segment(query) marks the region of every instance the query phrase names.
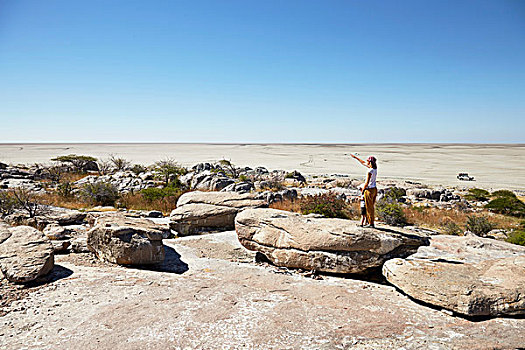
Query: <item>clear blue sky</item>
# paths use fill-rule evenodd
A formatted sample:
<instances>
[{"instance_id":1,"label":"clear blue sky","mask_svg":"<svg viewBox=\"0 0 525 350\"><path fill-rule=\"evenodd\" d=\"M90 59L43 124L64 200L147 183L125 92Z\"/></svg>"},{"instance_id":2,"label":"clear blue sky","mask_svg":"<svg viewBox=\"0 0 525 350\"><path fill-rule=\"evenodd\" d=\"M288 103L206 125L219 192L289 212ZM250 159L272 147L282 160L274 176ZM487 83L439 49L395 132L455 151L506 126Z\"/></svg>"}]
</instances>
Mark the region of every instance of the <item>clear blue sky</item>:
<instances>
[{"instance_id":1,"label":"clear blue sky","mask_svg":"<svg viewBox=\"0 0 525 350\"><path fill-rule=\"evenodd\" d=\"M150 1L0 0L0 142L94 142L98 141L217 142L525 142L525 0L467 1L376 1L372 0L228 1Z\"/></svg>"}]
</instances>

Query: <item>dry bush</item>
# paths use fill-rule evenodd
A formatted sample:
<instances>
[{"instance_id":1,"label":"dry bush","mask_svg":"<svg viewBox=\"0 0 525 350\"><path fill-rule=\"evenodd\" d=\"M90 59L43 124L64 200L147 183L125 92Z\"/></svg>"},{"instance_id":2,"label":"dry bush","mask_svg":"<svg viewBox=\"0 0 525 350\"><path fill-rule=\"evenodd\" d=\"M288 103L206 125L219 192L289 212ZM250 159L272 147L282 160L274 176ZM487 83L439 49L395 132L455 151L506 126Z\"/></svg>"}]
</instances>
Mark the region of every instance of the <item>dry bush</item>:
<instances>
[{"instance_id":1,"label":"dry bush","mask_svg":"<svg viewBox=\"0 0 525 350\"><path fill-rule=\"evenodd\" d=\"M75 196L69 197L65 197L60 195L56 192L49 192L38 196L39 200L42 204L60 207L71 209L84 209L88 206L76 197Z\"/></svg>"},{"instance_id":2,"label":"dry bush","mask_svg":"<svg viewBox=\"0 0 525 350\"><path fill-rule=\"evenodd\" d=\"M344 212L344 216L349 219L357 219L357 216L360 211L359 203L345 203L343 208L336 207L334 211L333 202L328 202L328 212L324 205L327 202L324 197L307 196L305 197L300 197L294 200L295 201L285 200L270 204L270 208L287 211L306 214L305 209L318 209L316 205L320 203L322 204L320 213L330 217L337 217L336 213L341 215L340 211ZM307 210L316 214L317 210Z\"/></svg>"},{"instance_id":3,"label":"dry bush","mask_svg":"<svg viewBox=\"0 0 525 350\"><path fill-rule=\"evenodd\" d=\"M139 210L156 210L161 211L164 215L169 215L172 210L176 208L176 204L180 194L176 196L168 196L161 198L150 200L145 197L140 193L133 194L129 193L121 196L121 198L119 201L119 206L124 207L128 209Z\"/></svg>"},{"instance_id":4,"label":"dry bush","mask_svg":"<svg viewBox=\"0 0 525 350\"><path fill-rule=\"evenodd\" d=\"M301 213L301 198L299 198L294 201L287 200L279 201L273 203L268 207L275 209L293 212L300 213Z\"/></svg>"},{"instance_id":5,"label":"dry bush","mask_svg":"<svg viewBox=\"0 0 525 350\"><path fill-rule=\"evenodd\" d=\"M406 217L408 222L423 227L444 231L444 227L450 223L454 223L462 229L465 230L468 218L471 213L455 209L448 210L444 209L433 208L415 207L404 208ZM484 211L481 214L485 215L494 226L501 229L510 229L515 228L519 223L519 219L499 214L495 214Z\"/></svg>"}]
</instances>

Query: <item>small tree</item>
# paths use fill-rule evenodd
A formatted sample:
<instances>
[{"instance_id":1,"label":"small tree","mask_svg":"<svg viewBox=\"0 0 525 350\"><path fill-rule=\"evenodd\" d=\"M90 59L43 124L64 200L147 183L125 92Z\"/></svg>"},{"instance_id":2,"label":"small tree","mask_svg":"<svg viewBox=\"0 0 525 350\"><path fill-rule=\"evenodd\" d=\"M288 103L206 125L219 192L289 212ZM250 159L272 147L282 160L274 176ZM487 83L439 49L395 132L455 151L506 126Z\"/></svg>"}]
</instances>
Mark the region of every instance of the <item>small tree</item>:
<instances>
[{"instance_id":1,"label":"small tree","mask_svg":"<svg viewBox=\"0 0 525 350\"><path fill-rule=\"evenodd\" d=\"M35 193L29 190L22 188L15 188L12 192L16 207L23 210L27 212L30 218L32 218L39 214L42 208L42 207L38 202Z\"/></svg>"},{"instance_id":2,"label":"small tree","mask_svg":"<svg viewBox=\"0 0 525 350\"><path fill-rule=\"evenodd\" d=\"M111 173L113 167L112 166L112 162L109 160L99 160L98 162L97 160L98 171L99 175L107 175Z\"/></svg>"},{"instance_id":3,"label":"small tree","mask_svg":"<svg viewBox=\"0 0 525 350\"><path fill-rule=\"evenodd\" d=\"M178 181L178 176L186 174L187 170L179 165L175 160L169 158L161 161L157 161L154 165L154 169L159 177L163 182L166 187L172 181Z\"/></svg>"},{"instance_id":4,"label":"small tree","mask_svg":"<svg viewBox=\"0 0 525 350\"><path fill-rule=\"evenodd\" d=\"M116 157L115 155L111 155L109 160L112 164L113 168L116 172L123 171L127 170L131 165L131 163L127 160L123 158Z\"/></svg>"},{"instance_id":5,"label":"small tree","mask_svg":"<svg viewBox=\"0 0 525 350\"><path fill-rule=\"evenodd\" d=\"M70 154L71 155L61 156L52 159L50 160L55 161L65 165L70 165L74 171L81 172L86 172L90 167L96 167L97 158L89 156Z\"/></svg>"},{"instance_id":6,"label":"small tree","mask_svg":"<svg viewBox=\"0 0 525 350\"><path fill-rule=\"evenodd\" d=\"M223 159L218 161L218 164L221 165L229 176L234 179L238 177L238 171L234 164L229 160Z\"/></svg>"}]
</instances>

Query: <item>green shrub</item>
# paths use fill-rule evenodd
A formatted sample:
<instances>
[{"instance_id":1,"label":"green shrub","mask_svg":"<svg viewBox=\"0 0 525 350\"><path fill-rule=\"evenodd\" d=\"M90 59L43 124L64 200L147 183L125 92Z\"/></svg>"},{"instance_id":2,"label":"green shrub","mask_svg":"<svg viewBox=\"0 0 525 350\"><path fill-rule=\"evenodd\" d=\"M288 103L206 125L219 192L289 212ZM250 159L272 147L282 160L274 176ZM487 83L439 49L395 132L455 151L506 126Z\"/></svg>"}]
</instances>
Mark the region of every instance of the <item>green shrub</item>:
<instances>
[{"instance_id":1,"label":"green shrub","mask_svg":"<svg viewBox=\"0 0 525 350\"><path fill-rule=\"evenodd\" d=\"M469 231L478 236L485 236L489 232L495 227L486 217L482 216L475 216L471 215L473 216L468 216L466 226L466 230Z\"/></svg>"},{"instance_id":2,"label":"green shrub","mask_svg":"<svg viewBox=\"0 0 525 350\"><path fill-rule=\"evenodd\" d=\"M442 233L450 235L454 235L459 236L463 235L463 231L460 226L455 223L456 222L449 221L442 225Z\"/></svg>"},{"instance_id":3,"label":"green shrub","mask_svg":"<svg viewBox=\"0 0 525 350\"><path fill-rule=\"evenodd\" d=\"M510 233L508 238L506 240L507 242L519 245L525 246L525 230L515 230Z\"/></svg>"},{"instance_id":4,"label":"green shrub","mask_svg":"<svg viewBox=\"0 0 525 350\"><path fill-rule=\"evenodd\" d=\"M150 188L141 190L140 193L146 201L151 202L162 199L168 197L179 197L182 192L180 188L173 186L169 186L162 188Z\"/></svg>"},{"instance_id":5,"label":"green shrub","mask_svg":"<svg viewBox=\"0 0 525 350\"><path fill-rule=\"evenodd\" d=\"M480 201L487 201L490 194L489 192L483 189L477 188L472 188L467 191L470 192L466 195L464 197L469 200Z\"/></svg>"},{"instance_id":6,"label":"green shrub","mask_svg":"<svg viewBox=\"0 0 525 350\"><path fill-rule=\"evenodd\" d=\"M491 194L494 198L484 207L490 210L497 213L519 217L525 217L525 203L518 199L516 195L513 192L505 190L500 190Z\"/></svg>"},{"instance_id":7,"label":"green shrub","mask_svg":"<svg viewBox=\"0 0 525 350\"><path fill-rule=\"evenodd\" d=\"M303 215L314 213L322 215L329 218L337 218L348 219L353 216L353 212L343 199L339 199L335 194L328 193L311 196L307 196L303 198L300 204L300 209Z\"/></svg>"},{"instance_id":8,"label":"green shrub","mask_svg":"<svg viewBox=\"0 0 525 350\"><path fill-rule=\"evenodd\" d=\"M130 169L134 174L138 175L142 173L147 171L148 170L147 167L144 166L139 164L133 164L130 168Z\"/></svg>"},{"instance_id":9,"label":"green shrub","mask_svg":"<svg viewBox=\"0 0 525 350\"><path fill-rule=\"evenodd\" d=\"M516 196L513 191L507 190L498 190L493 192L492 192L490 196L493 197L511 197L515 198Z\"/></svg>"},{"instance_id":10,"label":"green shrub","mask_svg":"<svg viewBox=\"0 0 525 350\"><path fill-rule=\"evenodd\" d=\"M389 225L398 226L403 226L407 224L407 220L402 207L399 203L383 198L377 202L376 208L379 219Z\"/></svg>"},{"instance_id":11,"label":"green shrub","mask_svg":"<svg viewBox=\"0 0 525 350\"><path fill-rule=\"evenodd\" d=\"M116 201L119 197L118 189L112 184L108 182L97 182L92 184L87 184L83 186L80 192L80 196L83 201L93 205L114 206Z\"/></svg>"},{"instance_id":12,"label":"green shrub","mask_svg":"<svg viewBox=\"0 0 525 350\"><path fill-rule=\"evenodd\" d=\"M242 174L239 177L239 181L244 182L251 180L246 176L247 175Z\"/></svg>"},{"instance_id":13,"label":"green shrub","mask_svg":"<svg viewBox=\"0 0 525 350\"><path fill-rule=\"evenodd\" d=\"M398 201L404 196L406 196L406 190L402 188L396 187L390 187L384 190L384 198L385 198L391 201Z\"/></svg>"},{"instance_id":14,"label":"green shrub","mask_svg":"<svg viewBox=\"0 0 525 350\"><path fill-rule=\"evenodd\" d=\"M6 191L0 191L0 215L5 216L12 214L18 207L17 202L13 195L10 193Z\"/></svg>"},{"instance_id":15,"label":"green shrub","mask_svg":"<svg viewBox=\"0 0 525 350\"><path fill-rule=\"evenodd\" d=\"M71 183L72 182L66 181L62 183L60 183L57 187L57 192L59 196L66 198L72 198L73 196L73 187Z\"/></svg>"}]
</instances>

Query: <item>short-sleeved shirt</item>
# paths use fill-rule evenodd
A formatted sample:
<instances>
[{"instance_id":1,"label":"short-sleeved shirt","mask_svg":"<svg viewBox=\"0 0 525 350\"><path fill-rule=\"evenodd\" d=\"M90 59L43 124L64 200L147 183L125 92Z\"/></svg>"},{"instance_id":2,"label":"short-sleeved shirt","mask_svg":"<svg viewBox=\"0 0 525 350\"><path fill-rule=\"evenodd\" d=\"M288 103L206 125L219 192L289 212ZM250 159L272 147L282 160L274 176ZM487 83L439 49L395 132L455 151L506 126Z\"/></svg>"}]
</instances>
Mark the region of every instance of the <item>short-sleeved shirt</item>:
<instances>
[{"instance_id":1,"label":"short-sleeved shirt","mask_svg":"<svg viewBox=\"0 0 525 350\"><path fill-rule=\"evenodd\" d=\"M372 168L368 170L368 172L370 175L370 180L368 186L368 188L375 188L376 186L377 169Z\"/></svg>"}]
</instances>

